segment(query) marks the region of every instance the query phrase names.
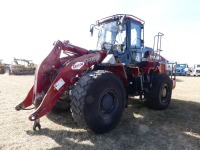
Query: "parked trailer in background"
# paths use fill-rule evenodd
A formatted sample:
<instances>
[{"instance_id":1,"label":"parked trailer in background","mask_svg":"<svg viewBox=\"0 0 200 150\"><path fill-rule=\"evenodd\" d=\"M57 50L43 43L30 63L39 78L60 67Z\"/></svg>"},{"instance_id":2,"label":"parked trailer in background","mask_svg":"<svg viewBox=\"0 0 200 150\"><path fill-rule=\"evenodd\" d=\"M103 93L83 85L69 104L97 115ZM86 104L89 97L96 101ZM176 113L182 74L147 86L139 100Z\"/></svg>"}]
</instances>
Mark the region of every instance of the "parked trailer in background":
<instances>
[{"instance_id":1,"label":"parked trailer in background","mask_svg":"<svg viewBox=\"0 0 200 150\"><path fill-rule=\"evenodd\" d=\"M4 74L6 72L6 68L5 64L2 63L3 60L0 60L0 74Z\"/></svg>"},{"instance_id":2,"label":"parked trailer in background","mask_svg":"<svg viewBox=\"0 0 200 150\"><path fill-rule=\"evenodd\" d=\"M176 70L176 64L178 63L174 62L168 62L166 65L166 70L168 75L172 76L175 72Z\"/></svg>"},{"instance_id":3,"label":"parked trailer in background","mask_svg":"<svg viewBox=\"0 0 200 150\"><path fill-rule=\"evenodd\" d=\"M14 60L10 66L9 71L9 75L34 75L35 73L36 68L36 64L33 63L32 60L20 59L18 59L14 58Z\"/></svg>"},{"instance_id":4,"label":"parked trailer in background","mask_svg":"<svg viewBox=\"0 0 200 150\"><path fill-rule=\"evenodd\" d=\"M195 64L193 69L192 70L191 75L196 76L200 76L200 64Z\"/></svg>"}]
</instances>

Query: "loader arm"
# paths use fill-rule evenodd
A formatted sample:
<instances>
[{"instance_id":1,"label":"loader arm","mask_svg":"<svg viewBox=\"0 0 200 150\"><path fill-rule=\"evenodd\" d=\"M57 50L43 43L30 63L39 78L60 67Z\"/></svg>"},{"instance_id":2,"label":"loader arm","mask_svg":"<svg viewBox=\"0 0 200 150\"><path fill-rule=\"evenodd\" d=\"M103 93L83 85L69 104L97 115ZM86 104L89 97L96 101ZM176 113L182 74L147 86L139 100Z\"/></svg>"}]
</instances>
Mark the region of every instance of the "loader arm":
<instances>
[{"instance_id":1,"label":"loader arm","mask_svg":"<svg viewBox=\"0 0 200 150\"><path fill-rule=\"evenodd\" d=\"M104 52L97 52L97 53L85 55L77 58L68 63L58 74L50 86L41 103L37 109L30 115L29 119L32 121L38 119L48 113L52 108L64 92L65 91L70 89L70 86L74 85L79 79L83 72L89 69L91 66L96 64L102 61L105 57L106 53ZM90 61L89 63L88 60L96 59L94 62ZM37 90L36 90L34 94L37 95L38 95Z\"/></svg>"},{"instance_id":2,"label":"loader arm","mask_svg":"<svg viewBox=\"0 0 200 150\"><path fill-rule=\"evenodd\" d=\"M27 96L23 102L16 106L16 110L23 109L33 104L35 105L36 109L29 117L29 120L33 121L43 116L49 112L65 91L70 89L70 86L74 85L78 81L80 76L84 75L84 71L86 71L92 66L101 62L106 56L106 51L100 51L89 54L84 49L58 41L55 45L53 49L47 57L43 61L37 70L33 87L32 87ZM75 54L70 56L60 59L61 50L65 51L69 51Z\"/></svg>"},{"instance_id":3,"label":"loader arm","mask_svg":"<svg viewBox=\"0 0 200 150\"><path fill-rule=\"evenodd\" d=\"M53 72L57 67L57 69L62 66L63 63L68 61L79 56L81 56L76 53L75 52L72 58L68 56L62 59L60 59L60 57L62 49L69 50L71 53L73 48L73 46L66 42L65 42L58 41L54 43L54 46L52 50L49 54L42 62L37 68L35 73L35 77L34 84L33 86L24 100L20 104L15 107L17 111L18 110L24 109L27 107L33 104L36 98L37 99L41 99L43 98L45 93L42 91L47 91L51 83L50 79L49 78L53 73L54 75L55 71ZM83 50L79 52L82 53L83 53L82 55L87 52L87 50ZM40 95L34 95L34 94L37 88L37 93L40 93Z\"/></svg>"}]
</instances>

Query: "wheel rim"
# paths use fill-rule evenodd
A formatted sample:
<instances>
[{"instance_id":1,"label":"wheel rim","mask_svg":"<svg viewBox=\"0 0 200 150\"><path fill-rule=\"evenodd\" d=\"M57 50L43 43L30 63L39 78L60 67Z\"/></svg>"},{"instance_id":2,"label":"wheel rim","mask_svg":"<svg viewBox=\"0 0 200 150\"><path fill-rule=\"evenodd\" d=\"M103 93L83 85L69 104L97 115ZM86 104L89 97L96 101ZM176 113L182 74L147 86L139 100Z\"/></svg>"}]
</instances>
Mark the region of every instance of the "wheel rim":
<instances>
[{"instance_id":1,"label":"wheel rim","mask_svg":"<svg viewBox=\"0 0 200 150\"><path fill-rule=\"evenodd\" d=\"M99 98L99 111L100 115L105 116L110 114L115 110L117 103L117 97L116 93L113 90L109 89L111 90L107 90L102 93Z\"/></svg>"},{"instance_id":2,"label":"wheel rim","mask_svg":"<svg viewBox=\"0 0 200 150\"><path fill-rule=\"evenodd\" d=\"M164 84L161 90L161 100L163 103L167 102L168 91L168 87L167 84Z\"/></svg>"}]
</instances>

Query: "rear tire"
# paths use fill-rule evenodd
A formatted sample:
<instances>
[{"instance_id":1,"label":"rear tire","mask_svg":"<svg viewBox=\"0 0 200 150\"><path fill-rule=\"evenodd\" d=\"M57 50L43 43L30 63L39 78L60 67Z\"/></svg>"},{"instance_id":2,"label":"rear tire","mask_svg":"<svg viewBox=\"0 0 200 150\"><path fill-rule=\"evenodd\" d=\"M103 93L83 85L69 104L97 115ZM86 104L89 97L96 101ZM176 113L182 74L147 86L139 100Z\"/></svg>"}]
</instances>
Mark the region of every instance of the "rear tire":
<instances>
[{"instance_id":1,"label":"rear tire","mask_svg":"<svg viewBox=\"0 0 200 150\"><path fill-rule=\"evenodd\" d=\"M156 74L153 79L151 88L149 90L145 95L146 99L147 99L146 103L148 107L153 109L158 110L166 109L168 106L171 100L172 88L172 82L168 75L161 73L160 74Z\"/></svg>"},{"instance_id":2,"label":"rear tire","mask_svg":"<svg viewBox=\"0 0 200 150\"><path fill-rule=\"evenodd\" d=\"M116 127L120 120L124 110L125 106L125 92L124 87L120 79L112 73L107 71L102 70L98 70L87 74L85 76L81 77L77 84L73 88L71 94L71 109L72 115L77 124L85 128L88 128L94 132L98 134L104 133L109 131Z\"/></svg>"}]
</instances>

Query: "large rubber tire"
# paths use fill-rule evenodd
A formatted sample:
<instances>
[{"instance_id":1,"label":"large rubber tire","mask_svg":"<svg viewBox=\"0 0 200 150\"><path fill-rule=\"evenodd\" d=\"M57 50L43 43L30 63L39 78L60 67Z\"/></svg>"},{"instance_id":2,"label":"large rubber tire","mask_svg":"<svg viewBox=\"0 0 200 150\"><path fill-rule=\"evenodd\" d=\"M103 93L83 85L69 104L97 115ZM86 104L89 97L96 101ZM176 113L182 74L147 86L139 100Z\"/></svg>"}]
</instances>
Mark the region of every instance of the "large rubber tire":
<instances>
[{"instance_id":1,"label":"large rubber tire","mask_svg":"<svg viewBox=\"0 0 200 150\"><path fill-rule=\"evenodd\" d=\"M70 110L70 100L68 92L64 92L63 94L56 103L53 107L51 111L52 111L52 112L57 114L58 113L62 113L66 112Z\"/></svg>"},{"instance_id":2,"label":"large rubber tire","mask_svg":"<svg viewBox=\"0 0 200 150\"><path fill-rule=\"evenodd\" d=\"M158 110L166 109L170 103L171 99L172 89L172 82L168 75L166 74L161 73L159 74L155 74L153 78L152 84L149 90L146 94L145 96L147 100L146 103L148 107L153 109Z\"/></svg>"},{"instance_id":3,"label":"large rubber tire","mask_svg":"<svg viewBox=\"0 0 200 150\"><path fill-rule=\"evenodd\" d=\"M80 79L71 91L71 109L72 115L77 124L84 128L92 130L94 133L99 134L108 132L117 126L120 120L124 110L125 106L125 90L123 85L121 81L117 76L110 72L102 70L98 70L89 73L82 77Z\"/></svg>"}]
</instances>

